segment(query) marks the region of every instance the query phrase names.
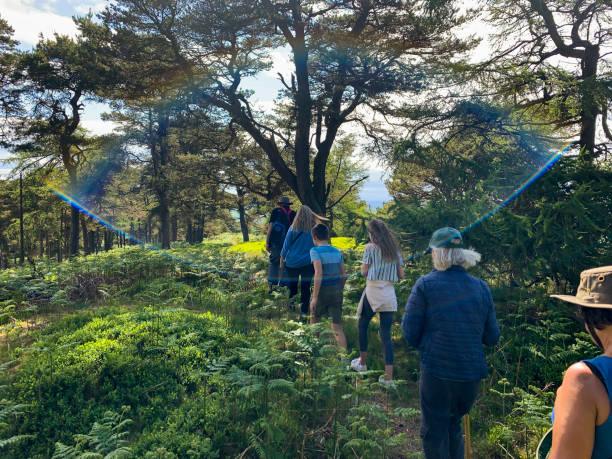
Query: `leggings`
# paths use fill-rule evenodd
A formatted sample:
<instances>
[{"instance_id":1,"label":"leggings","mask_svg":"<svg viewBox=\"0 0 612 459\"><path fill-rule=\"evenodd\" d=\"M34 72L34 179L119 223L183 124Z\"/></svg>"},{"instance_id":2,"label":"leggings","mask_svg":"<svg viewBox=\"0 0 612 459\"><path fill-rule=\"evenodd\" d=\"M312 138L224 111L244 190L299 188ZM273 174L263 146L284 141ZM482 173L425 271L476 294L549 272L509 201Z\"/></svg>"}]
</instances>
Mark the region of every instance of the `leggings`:
<instances>
[{"instance_id":1,"label":"leggings","mask_svg":"<svg viewBox=\"0 0 612 459\"><path fill-rule=\"evenodd\" d=\"M285 266L283 276L281 280L281 285L287 286L290 291L290 298L296 295L298 290L298 280L300 285L301 314L308 314L311 296L311 285L314 274L314 268L312 264L310 264L303 267L297 268L290 268Z\"/></svg>"},{"instance_id":2,"label":"leggings","mask_svg":"<svg viewBox=\"0 0 612 459\"><path fill-rule=\"evenodd\" d=\"M391 336L391 326L393 322L394 312L390 311L379 313L380 321L380 328L379 333L383 346L385 365L393 365L394 359L394 351ZM359 346L361 352L366 352L368 348L368 326L375 313L372 309L366 295L364 296L362 312L358 322L359 338Z\"/></svg>"}]
</instances>

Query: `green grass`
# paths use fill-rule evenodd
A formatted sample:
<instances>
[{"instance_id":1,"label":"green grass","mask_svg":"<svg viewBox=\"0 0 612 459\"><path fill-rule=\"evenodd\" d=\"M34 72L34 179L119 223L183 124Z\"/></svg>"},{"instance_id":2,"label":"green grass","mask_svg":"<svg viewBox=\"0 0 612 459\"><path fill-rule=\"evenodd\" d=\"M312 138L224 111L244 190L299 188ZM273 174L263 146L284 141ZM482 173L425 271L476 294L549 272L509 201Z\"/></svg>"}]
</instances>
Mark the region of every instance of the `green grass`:
<instances>
[{"instance_id":1,"label":"green grass","mask_svg":"<svg viewBox=\"0 0 612 459\"><path fill-rule=\"evenodd\" d=\"M237 244L228 249L231 252L258 254L265 254L265 240L260 241L251 241ZM335 237L331 239L331 245L341 250L347 250L352 249L363 250L364 245L359 245L354 238L348 237Z\"/></svg>"}]
</instances>

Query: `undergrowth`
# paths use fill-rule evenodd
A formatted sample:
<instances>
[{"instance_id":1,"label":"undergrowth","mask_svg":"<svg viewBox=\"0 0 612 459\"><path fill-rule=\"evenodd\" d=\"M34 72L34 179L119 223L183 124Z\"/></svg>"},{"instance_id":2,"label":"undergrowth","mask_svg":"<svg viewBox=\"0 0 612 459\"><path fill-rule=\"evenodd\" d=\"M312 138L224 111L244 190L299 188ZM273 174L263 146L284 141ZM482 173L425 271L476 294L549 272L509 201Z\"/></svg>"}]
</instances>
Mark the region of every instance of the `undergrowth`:
<instances>
[{"instance_id":1,"label":"undergrowth","mask_svg":"<svg viewBox=\"0 0 612 459\"><path fill-rule=\"evenodd\" d=\"M0 272L0 381L2 392L0 410L0 454L4 457L34 458L63 457L146 457L150 458L251 457L420 457L418 394L418 355L404 344L398 324L414 281L430 269L427 258L411 264L396 289L400 306L392 332L396 350L396 389L390 391L376 381L384 368L376 320L370 325L369 373L359 375L346 369L326 323L313 327L300 325L285 291L269 293L265 281L267 258L231 250L231 237L196 245L178 244L167 254L132 246L57 264L48 260ZM474 457L531 457L540 435L548 427L554 392L568 363L597 353L564 306L552 306L543 287L528 290L506 287L499 279L477 271L492 286L502 333L500 344L486 353L490 371L471 414ZM363 278L352 274L346 285L343 324L353 358L358 353L355 309L364 286ZM343 251L348 273L358 273L361 250L348 242Z\"/></svg>"}]
</instances>

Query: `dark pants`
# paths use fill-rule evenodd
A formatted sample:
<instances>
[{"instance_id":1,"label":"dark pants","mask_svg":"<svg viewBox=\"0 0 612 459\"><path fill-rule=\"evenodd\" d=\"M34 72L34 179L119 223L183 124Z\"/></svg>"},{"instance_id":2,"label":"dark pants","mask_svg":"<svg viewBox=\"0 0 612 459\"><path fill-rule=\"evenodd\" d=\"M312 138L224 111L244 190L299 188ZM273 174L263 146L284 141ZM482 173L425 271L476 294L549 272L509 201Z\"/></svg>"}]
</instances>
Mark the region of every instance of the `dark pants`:
<instances>
[{"instance_id":1,"label":"dark pants","mask_svg":"<svg viewBox=\"0 0 612 459\"><path fill-rule=\"evenodd\" d=\"M298 286L298 282L300 283L301 309L302 314L308 314L311 295L310 289L314 272L314 268L312 264L310 264L303 267L297 268L290 268L285 266L283 274L283 278L281 281L281 285L288 287L290 292L290 298L297 294Z\"/></svg>"},{"instance_id":2,"label":"dark pants","mask_svg":"<svg viewBox=\"0 0 612 459\"><path fill-rule=\"evenodd\" d=\"M421 368L419 385L421 410L421 436L426 459L460 459L464 457L464 441L461 426L462 417L468 413L477 396L480 381L459 382L440 379L428 373Z\"/></svg>"},{"instance_id":3,"label":"dark pants","mask_svg":"<svg viewBox=\"0 0 612 459\"><path fill-rule=\"evenodd\" d=\"M394 350L391 335L391 327L393 323L394 312L379 312L380 322L380 328L379 333L383 346L385 365L393 365L394 359ZM363 303L362 312L358 322L359 340L360 352L366 352L368 348L368 330L369 324L375 313L372 309L367 297L365 294Z\"/></svg>"},{"instance_id":4,"label":"dark pants","mask_svg":"<svg viewBox=\"0 0 612 459\"><path fill-rule=\"evenodd\" d=\"M280 278L280 254L283 247L270 247L269 262L268 281L271 287L279 284Z\"/></svg>"}]
</instances>

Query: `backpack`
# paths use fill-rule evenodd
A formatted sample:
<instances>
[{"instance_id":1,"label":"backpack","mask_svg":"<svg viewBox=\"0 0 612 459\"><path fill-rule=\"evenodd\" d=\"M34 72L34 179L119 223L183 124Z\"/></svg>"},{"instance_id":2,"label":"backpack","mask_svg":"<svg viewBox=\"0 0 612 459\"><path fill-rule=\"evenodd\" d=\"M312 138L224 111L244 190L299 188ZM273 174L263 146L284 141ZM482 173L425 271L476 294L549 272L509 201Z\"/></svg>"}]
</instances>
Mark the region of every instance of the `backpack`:
<instances>
[{"instance_id":1,"label":"backpack","mask_svg":"<svg viewBox=\"0 0 612 459\"><path fill-rule=\"evenodd\" d=\"M269 241L270 245L274 247L279 247L283 245L286 235L291 224L291 215L292 211L286 211L283 207L279 208L282 210L286 218L286 222L283 222L278 219L272 222L272 226Z\"/></svg>"}]
</instances>

